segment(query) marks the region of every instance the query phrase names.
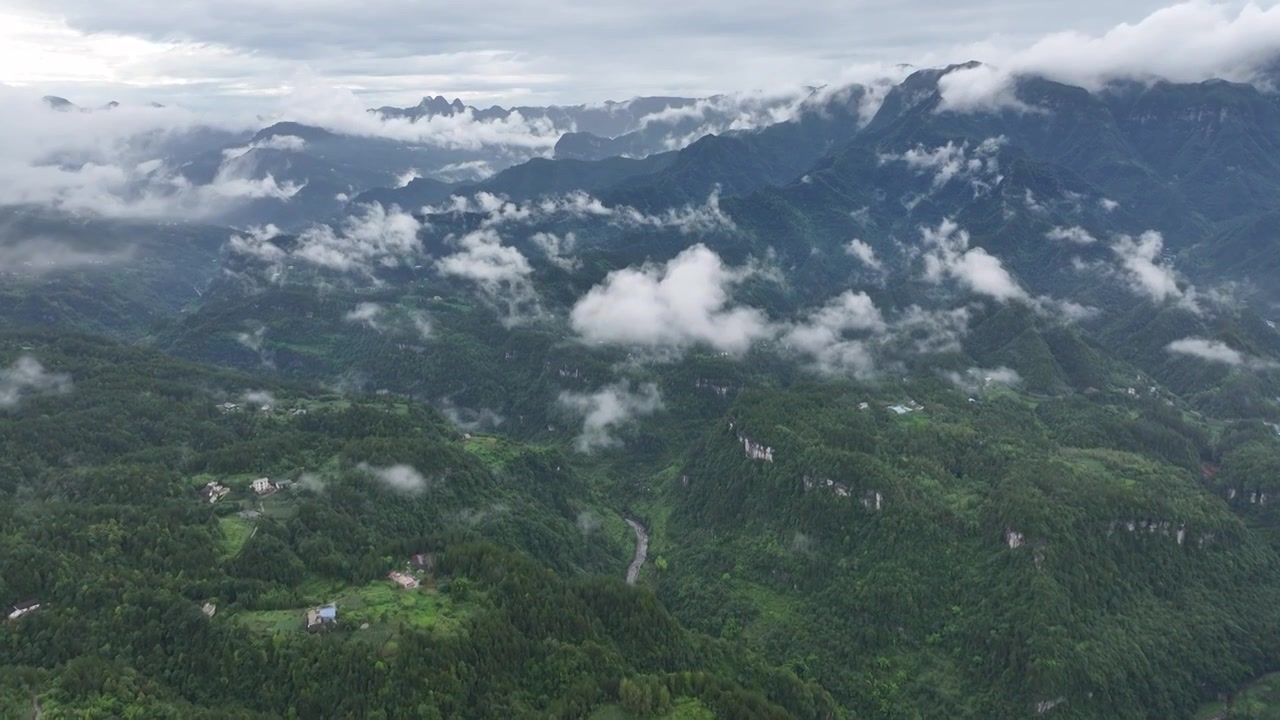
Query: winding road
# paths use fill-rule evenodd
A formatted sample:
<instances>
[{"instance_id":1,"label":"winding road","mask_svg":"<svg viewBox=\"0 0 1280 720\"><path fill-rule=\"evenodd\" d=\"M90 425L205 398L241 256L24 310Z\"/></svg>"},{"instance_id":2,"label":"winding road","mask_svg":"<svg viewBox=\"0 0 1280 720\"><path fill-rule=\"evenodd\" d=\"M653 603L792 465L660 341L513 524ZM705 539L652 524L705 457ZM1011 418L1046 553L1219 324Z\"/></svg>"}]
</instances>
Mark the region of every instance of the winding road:
<instances>
[{"instance_id":1,"label":"winding road","mask_svg":"<svg viewBox=\"0 0 1280 720\"><path fill-rule=\"evenodd\" d=\"M634 585L637 581L640 570L647 558L649 538L647 531L640 523L633 519L627 517L626 522L634 530L636 537L636 551L632 562L628 569L626 579L627 584Z\"/></svg>"}]
</instances>

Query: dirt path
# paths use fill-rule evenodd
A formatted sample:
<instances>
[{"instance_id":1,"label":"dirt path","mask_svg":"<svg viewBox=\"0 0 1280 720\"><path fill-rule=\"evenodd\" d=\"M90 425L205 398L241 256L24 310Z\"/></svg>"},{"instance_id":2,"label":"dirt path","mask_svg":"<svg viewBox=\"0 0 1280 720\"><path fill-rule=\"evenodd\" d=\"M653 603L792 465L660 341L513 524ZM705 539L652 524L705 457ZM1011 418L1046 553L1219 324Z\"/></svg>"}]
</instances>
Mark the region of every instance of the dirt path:
<instances>
[{"instance_id":1,"label":"dirt path","mask_svg":"<svg viewBox=\"0 0 1280 720\"><path fill-rule=\"evenodd\" d=\"M626 580L627 584L634 585L637 581L640 570L647 558L649 538L647 531L640 523L628 517L625 522L634 530L636 537L636 548L633 560L628 569Z\"/></svg>"},{"instance_id":2,"label":"dirt path","mask_svg":"<svg viewBox=\"0 0 1280 720\"><path fill-rule=\"evenodd\" d=\"M32 697L33 707L32 720L40 720L42 716L42 711L39 700L38 695L33 695Z\"/></svg>"}]
</instances>

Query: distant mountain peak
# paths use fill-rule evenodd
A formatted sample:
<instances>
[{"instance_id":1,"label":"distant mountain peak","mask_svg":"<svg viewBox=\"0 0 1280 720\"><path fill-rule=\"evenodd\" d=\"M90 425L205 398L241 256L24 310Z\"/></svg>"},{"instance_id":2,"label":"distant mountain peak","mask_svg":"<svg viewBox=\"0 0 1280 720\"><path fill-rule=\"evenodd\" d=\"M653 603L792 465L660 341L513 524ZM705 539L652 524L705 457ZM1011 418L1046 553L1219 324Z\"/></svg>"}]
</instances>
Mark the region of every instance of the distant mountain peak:
<instances>
[{"instance_id":1,"label":"distant mountain peak","mask_svg":"<svg viewBox=\"0 0 1280 720\"><path fill-rule=\"evenodd\" d=\"M41 99L49 108L59 111L71 111L79 109L77 105L66 99L58 96L47 95Z\"/></svg>"}]
</instances>

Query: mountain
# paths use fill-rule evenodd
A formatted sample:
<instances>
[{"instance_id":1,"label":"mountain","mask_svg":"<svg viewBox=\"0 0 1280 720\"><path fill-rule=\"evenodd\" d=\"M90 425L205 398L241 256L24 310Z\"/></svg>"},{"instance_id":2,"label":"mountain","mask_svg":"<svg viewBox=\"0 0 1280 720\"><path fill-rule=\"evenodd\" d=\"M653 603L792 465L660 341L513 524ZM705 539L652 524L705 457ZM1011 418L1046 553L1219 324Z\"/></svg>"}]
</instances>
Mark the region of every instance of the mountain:
<instances>
[{"instance_id":1,"label":"mountain","mask_svg":"<svg viewBox=\"0 0 1280 720\"><path fill-rule=\"evenodd\" d=\"M649 98L607 105L483 110L440 97L370 112L382 135L286 122L203 149L178 166L195 188L249 180L274 191L226 211L243 229L19 213L8 237L71 238L50 244L0 243L0 263L31 268L0 292L0 436L7 442L0 482L0 597L47 598L49 609L1 627L0 708L123 708L151 702L183 716L358 715L375 697L390 717L1173 718L1214 717L1216 699L1263 697L1280 660L1280 298L1277 294L1277 97L1234 83L1118 82L1092 90L1037 76L1014 77L986 100L948 96L971 63L916 71L891 88L816 88L791 99ZM417 132L478 122L542 124L541 146L452 146ZM333 602L346 624L318 638L302 629L304 610ZM227 505L196 502L193 490L213 480L230 488ZM257 498L253 480L292 479L305 487Z\"/></svg>"}]
</instances>

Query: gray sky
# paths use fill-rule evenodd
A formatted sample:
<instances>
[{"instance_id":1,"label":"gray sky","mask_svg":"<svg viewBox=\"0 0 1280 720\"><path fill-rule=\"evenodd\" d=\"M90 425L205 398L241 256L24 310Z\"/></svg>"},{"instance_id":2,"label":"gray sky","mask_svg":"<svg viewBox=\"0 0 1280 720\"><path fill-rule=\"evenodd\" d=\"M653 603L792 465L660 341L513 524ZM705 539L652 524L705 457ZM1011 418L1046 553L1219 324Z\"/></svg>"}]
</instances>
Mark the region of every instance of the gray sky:
<instances>
[{"instance_id":1,"label":"gray sky","mask_svg":"<svg viewBox=\"0 0 1280 720\"><path fill-rule=\"evenodd\" d=\"M971 59L995 60L1029 47L1048 34L1069 31L1097 37L1123 23L1137 23L1174 0L795 0L483 0L415 2L375 0L0 0L0 83L61 95L83 104L153 100L192 107L269 107L294 91L342 88L357 93L367 105L412 104L424 94L456 96L477 105L593 102L645 94L702 95L725 91L774 89L849 79L874 64L933 64ZM1191 0L1190 5L1237 13L1246 3ZM1254 0L1259 8L1273 7L1275 0Z\"/></svg>"}]
</instances>

